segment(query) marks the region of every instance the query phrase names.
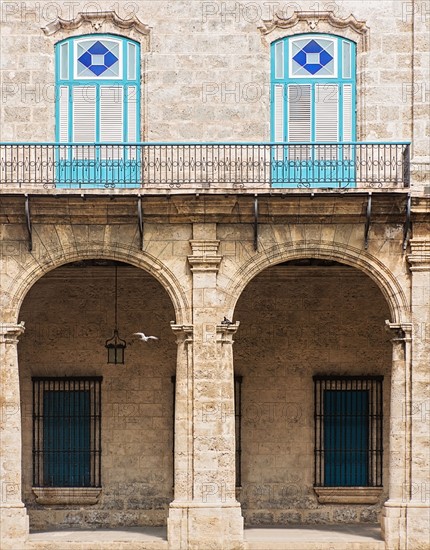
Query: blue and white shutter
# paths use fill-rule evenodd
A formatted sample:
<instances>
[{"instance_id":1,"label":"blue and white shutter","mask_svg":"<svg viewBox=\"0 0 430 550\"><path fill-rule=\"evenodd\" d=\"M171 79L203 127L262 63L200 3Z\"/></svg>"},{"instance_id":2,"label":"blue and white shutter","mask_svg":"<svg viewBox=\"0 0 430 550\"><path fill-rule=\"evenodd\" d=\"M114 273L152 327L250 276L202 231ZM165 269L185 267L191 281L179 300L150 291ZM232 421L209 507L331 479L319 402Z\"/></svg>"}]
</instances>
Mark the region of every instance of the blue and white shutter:
<instances>
[{"instance_id":1,"label":"blue and white shutter","mask_svg":"<svg viewBox=\"0 0 430 550\"><path fill-rule=\"evenodd\" d=\"M77 86L72 89L72 98L73 128L72 141L76 143L94 143L96 140L96 86ZM93 159L95 154L94 147L77 147L75 157L80 158Z\"/></svg>"},{"instance_id":2,"label":"blue and white shutter","mask_svg":"<svg viewBox=\"0 0 430 550\"><path fill-rule=\"evenodd\" d=\"M118 142L137 141L141 138L139 134L140 64L140 49L138 44L128 39L106 35L90 35L85 37L67 39L57 45L56 55L57 71L57 141L85 143L102 142ZM116 156L121 152L117 147Z\"/></svg>"},{"instance_id":3,"label":"blue and white shutter","mask_svg":"<svg viewBox=\"0 0 430 550\"><path fill-rule=\"evenodd\" d=\"M355 44L335 36L310 34L305 36L285 38L272 44L272 140L276 142L281 141L296 142L326 142L353 141L355 137ZM335 148L329 147L321 152L322 157L331 158L335 153ZM308 156L309 150L300 152L299 156L304 158Z\"/></svg>"},{"instance_id":4,"label":"blue and white shutter","mask_svg":"<svg viewBox=\"0 0 430 550\"><path fill-rule=\"evenodd\" d=\"M103 143L107 143L111 142L116 143L124 141L124 118L123 114L124 100L124 91L122 86L100 86L100 97L99 106L100 110L99 121L99 140ZM107 158L116 159L121 158L123 153L121 146L113 146L111 147L103 147L101 154L103 159Z\"/></svg>"}]
</instances>

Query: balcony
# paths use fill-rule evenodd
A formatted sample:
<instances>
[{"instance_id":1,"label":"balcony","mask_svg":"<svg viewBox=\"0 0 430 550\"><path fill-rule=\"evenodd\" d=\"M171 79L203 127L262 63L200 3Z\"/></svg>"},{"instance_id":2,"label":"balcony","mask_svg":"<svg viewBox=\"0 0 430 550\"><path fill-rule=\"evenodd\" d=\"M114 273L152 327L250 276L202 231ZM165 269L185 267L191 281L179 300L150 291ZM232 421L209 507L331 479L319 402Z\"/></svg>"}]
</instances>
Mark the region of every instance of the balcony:
<instances>
[{"instance_id":1,"label":"balcony","mask_svg":"<svg viewBox=\"0 0 430 550\"><path fill-rule=\"evenodd\" d=\"M42 189L116 189L120 190L137 189L154 191L162 189L203 189L269 191L273 189L382 189L391 190L408 188L410 183L410 145L406 142L387 143L371 142L325 143L131 143L127 144L103 143L0 143L0 190L5 191L20 188L27 190Z\"/></svg>"}]
</instances>

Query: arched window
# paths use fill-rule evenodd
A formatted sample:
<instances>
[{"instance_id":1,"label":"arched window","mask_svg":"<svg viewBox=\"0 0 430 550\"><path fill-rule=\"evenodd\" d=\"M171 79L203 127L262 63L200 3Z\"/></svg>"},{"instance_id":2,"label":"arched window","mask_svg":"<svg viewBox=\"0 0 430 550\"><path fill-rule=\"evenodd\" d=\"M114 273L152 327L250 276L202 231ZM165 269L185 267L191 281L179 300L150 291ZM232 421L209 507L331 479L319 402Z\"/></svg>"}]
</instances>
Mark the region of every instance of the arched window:
<instances>
[{"instance_id":1,"label":"arched window","mask_svg":"<svg viewBox=\"0 0 430 550\"><path fill-rule=\"evenodd\" d=\"M140 141L140 104L140 45L133 41L116 35L98 34L66 39L56 44L56 82L57 86L56 141L86 145L61 147L59 153L58 186L74 184L84 187L134 187L139 183L136 148L117 145ZM90 146L95 143L100 145Z\"/></svg>"},{"instance_id":2,"label":"arched window","mask_svg":"<svg viewBox=\"0 0 430 550\"><path fill-rule=\"evenodd\" d=\"M271 92L271 115L272 141L299 145L276 147L272 177L275 185L296 187L300 185L314 187L352 186L354 182L353 147L340 144L355 141L355 43L337 36L322 34L307 34L284 38L272 43Z\"/></svg>"}]
</instances>

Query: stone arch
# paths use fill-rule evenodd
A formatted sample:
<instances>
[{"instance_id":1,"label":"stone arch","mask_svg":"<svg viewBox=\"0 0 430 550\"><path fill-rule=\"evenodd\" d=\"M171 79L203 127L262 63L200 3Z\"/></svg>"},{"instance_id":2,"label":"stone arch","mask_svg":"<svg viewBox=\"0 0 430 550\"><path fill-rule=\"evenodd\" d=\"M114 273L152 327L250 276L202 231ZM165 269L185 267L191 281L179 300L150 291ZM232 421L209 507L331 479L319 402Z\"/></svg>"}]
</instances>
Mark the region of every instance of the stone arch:
<instances>
[{"instance_id":1,"label":"stone arch","mask_svg":"<svg viewBox=\"0 0 430 550\"><path fill-rule=\"evenodd\" d=\"M11 315L13 321L18 323L18 317L23 300L30 289L41 277L50 271L65 264L76 261L95 258L99 259L118 260L144 270L154 277L164 288L172 302L175 312L177 325L189 322L187 316L190 309L186 295L177 278L160 260L150 254L137 251L131 251L129 246L122 245L118 243L101 243L97 246L93 242L73 245L50 250L50 254L45 257L37 263L33 262L21 271L19 277L14 280L12 287L9 291Z\"/></svg>"},{"instance_id":2,"label":"stone arch","mask_svg":"<svg viewBox=\"0 0 430 550\"><path fill-rule=\"evenodd\" d=\"M408 302L404 291L392 272L379 260L374 256L362 250L345 244L310 240L284 244L278 244L268 249L258 258L253 257L237 270L226 290L227 297L226 302L226 310L232 316L237 302L248 283L257 275L269 267L289 260L305 258L312 258L332 260L357 268L370 277L379 287L388 305L393 323L407 322Z\"/></svg>"}]
</instances>

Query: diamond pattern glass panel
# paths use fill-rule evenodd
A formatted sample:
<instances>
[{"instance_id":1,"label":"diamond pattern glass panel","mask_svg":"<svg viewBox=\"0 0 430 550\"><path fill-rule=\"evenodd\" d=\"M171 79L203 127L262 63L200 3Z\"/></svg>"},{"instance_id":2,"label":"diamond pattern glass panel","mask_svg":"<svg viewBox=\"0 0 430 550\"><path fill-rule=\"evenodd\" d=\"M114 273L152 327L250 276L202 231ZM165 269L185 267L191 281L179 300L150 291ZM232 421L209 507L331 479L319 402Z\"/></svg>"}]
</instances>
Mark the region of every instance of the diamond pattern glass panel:
<instances>
[{"instance_id":1,"label":"diamond pattern glass panel","mask_svg":"<svg viewBox=\"0 0 430 550\"><path fill-rule=\"evenodd\" d=\"M323 39L303 39L294 41L292 51L292 71L293 75L302 76L334 76L334 44L331 40Z\"/></svg>"},{"instance_id":2,"label":"diamond pattern glass panel","mask_svg":"<svg viewBox=\"0 0 430 550\"><path fill-rule=\"evenodd\" d=\"M85 76L96 77L100 76L107 77L117 77L119 73L119 57L118 44L108 41L96 40L98 41L87 41L78 45L78 76L84 77Z\"/></svg>"}]
</instances>

